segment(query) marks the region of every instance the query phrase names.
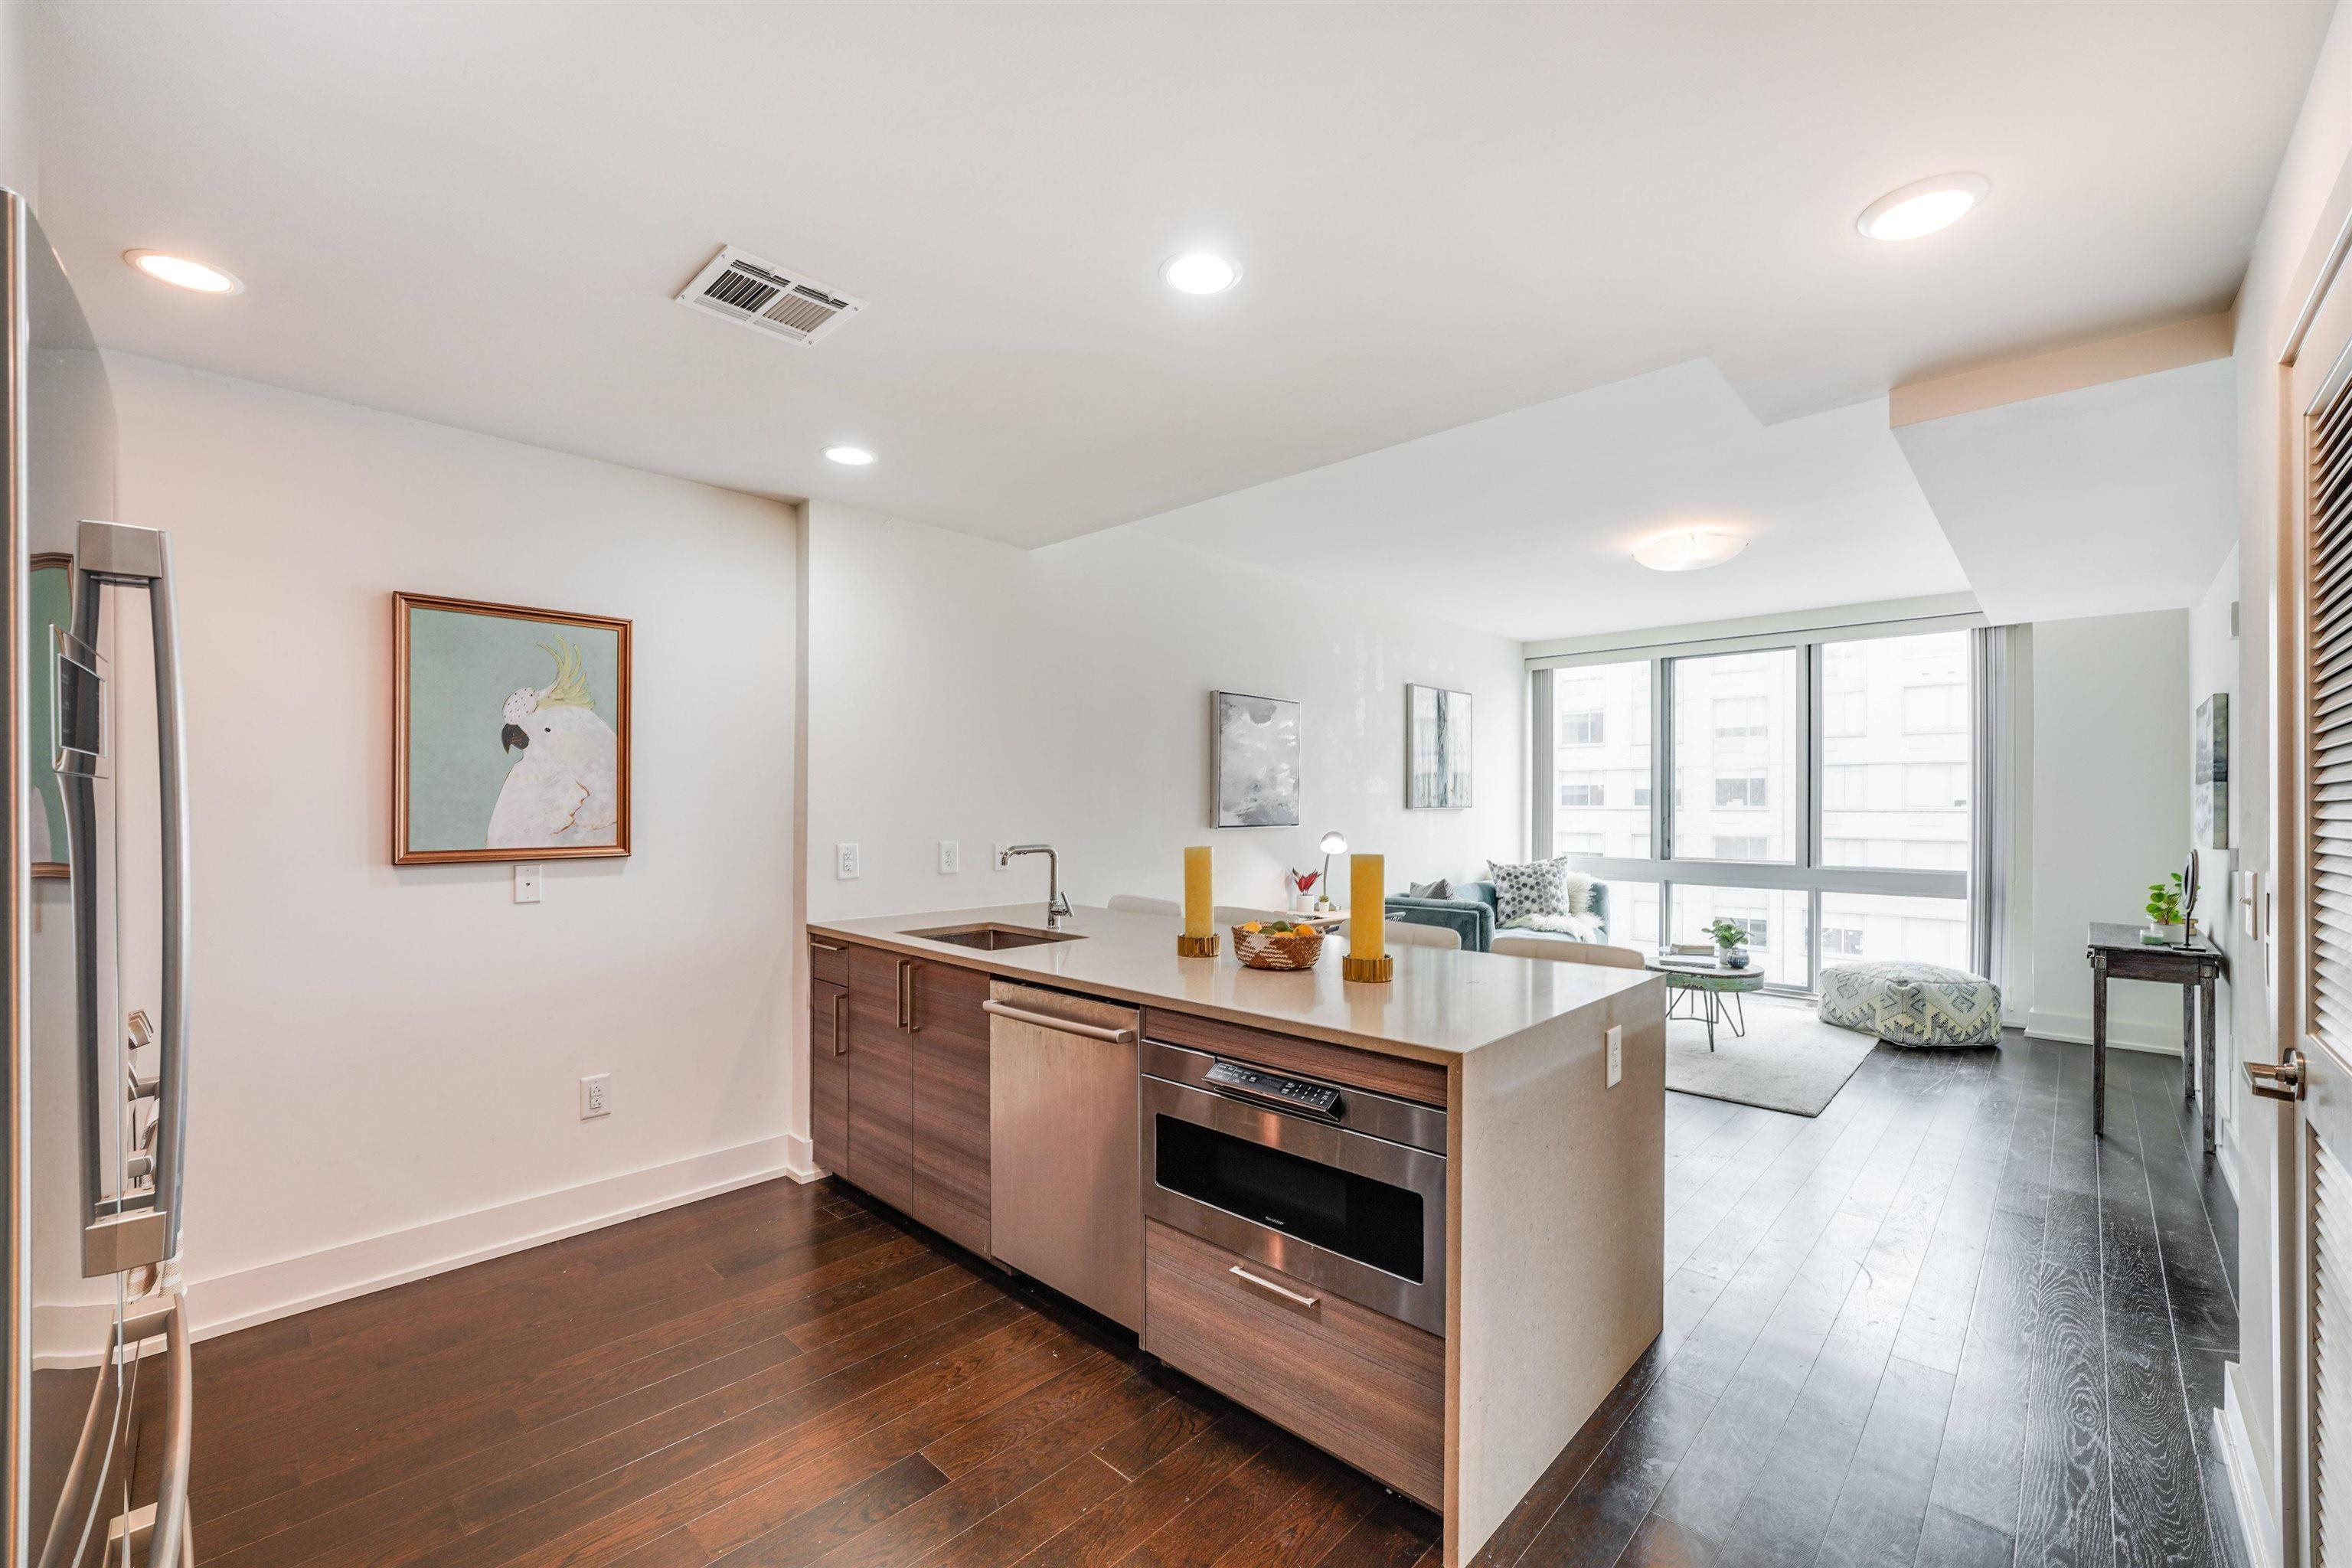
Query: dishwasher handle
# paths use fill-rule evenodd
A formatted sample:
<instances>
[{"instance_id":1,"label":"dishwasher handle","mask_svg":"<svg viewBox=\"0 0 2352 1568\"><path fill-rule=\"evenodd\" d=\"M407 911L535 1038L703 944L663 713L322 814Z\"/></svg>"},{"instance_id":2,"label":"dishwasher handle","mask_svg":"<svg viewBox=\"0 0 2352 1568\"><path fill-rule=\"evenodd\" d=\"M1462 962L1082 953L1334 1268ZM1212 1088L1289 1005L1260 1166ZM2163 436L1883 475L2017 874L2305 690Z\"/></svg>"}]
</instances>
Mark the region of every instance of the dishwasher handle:
<instances>
[{"instance_id":1,"label":"dishwasher handle","mask_svg":"<svg viewBox=\"0 0 2352 1568\"><path fill-rule=\"evenodd\" d=\"M1111 1028L1015 1007L990 998L982 1002L982 1011L1015 1022L1116 1045L1129 1045L1136 1042L1139 1034L1132 1028Z\"/></svg>"}]
</instances>

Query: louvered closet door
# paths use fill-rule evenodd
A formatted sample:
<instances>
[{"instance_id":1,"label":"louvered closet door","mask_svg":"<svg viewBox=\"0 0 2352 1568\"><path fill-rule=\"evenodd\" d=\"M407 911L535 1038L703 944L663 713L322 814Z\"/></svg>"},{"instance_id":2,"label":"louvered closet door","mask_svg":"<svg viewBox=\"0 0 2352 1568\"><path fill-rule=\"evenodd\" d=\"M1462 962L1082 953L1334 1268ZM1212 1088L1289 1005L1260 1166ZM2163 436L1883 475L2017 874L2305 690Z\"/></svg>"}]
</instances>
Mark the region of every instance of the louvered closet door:
<instances>
[{"instance_id":1,"label":"louvered closet door","mask_svg":"<svg viewBox=\"0 0 2352 1568\"><path fill-rule=\"evenodd\" d=\"M2309 1184L2309 1458L2313 1510L2313 1562L2330 1562L2330 1535L2344 1536L2352 1527L2343 1523L2352 1501L2352 1175L2321 1140L2308 1138L2305 1150ZM2333 1560L2352 1562L2352 1545L2339 1541ZM2332 1533L2327 1527L2332 1516L2337 1526Z\"/></svg>"},{"instance_id":2,"label":"louvered closet door","mask_svg":"<svg viewBox=\"0 0 2352 1568\"><path fill-rule=\"evenodd\" d=\"M2281 836L2276 892L2278 908L2276 1023L2280 1059L2299 1065L2301 1096L2274 1111L2286 1160L2275 1239L2282 1377L2279 1408L2284 1487L2274 1526L2286 1568L2310 1568L2334 1561L2352 1568L2352 284L2333 286L2289 370L2290 462L2282 482L2294 513L2281 549L2280 605L2295 607L2282 630L2278 706L2283 742L2274 808L2292 826ZM2239 984L2260 984L2255 952L2244 951Z\"/></svg>"},{"instance_id":3,"label":"louvered closet door","mask_svg":"<svg viewBox=\"0 0 2352 1568\"><path fill-rule=\"evenodd\" d=\"M2306 1029L2352 1060L2352 384L2337 387L2309 420L2310 536L2309 652L2310 816L2309 1010Z\"/></svg>"}]
</instances>

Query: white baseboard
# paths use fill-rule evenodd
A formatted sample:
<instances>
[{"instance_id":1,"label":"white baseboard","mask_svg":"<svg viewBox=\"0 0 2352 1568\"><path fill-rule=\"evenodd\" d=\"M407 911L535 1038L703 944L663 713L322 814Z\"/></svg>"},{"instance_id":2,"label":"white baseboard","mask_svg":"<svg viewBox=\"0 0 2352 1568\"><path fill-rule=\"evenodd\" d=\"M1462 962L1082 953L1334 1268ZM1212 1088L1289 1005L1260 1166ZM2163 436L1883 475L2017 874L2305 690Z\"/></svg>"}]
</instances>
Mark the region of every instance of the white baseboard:
<instances>
[{"instance_id":1,"label":"white baseboard","mask_svg":"<svg viewBox=\"0 0 2352 1568\"><path fill-rule=\"evenodd\" d=\"M2110 1018L2107 1032L2108 1047L2179 1058L2181 1051L2178 1035L2166 1033L2161 1027ZM2090 1016L2035 1008L2028 1012L2024 1032L2032 1037L2070 1043L2088 1044L2093 1039Z\"/></svg>"},{"instance_id":2,"label":"white baseboard","mask_svg":"<svg viewBox=\"0 0 2352 1568\"><path fill-rule=\"evenodd\" d=\"M778 1136L455 1215L365 1239L222 1275L191 1277L187 1290L192 1335L198 1340L226 1333L793 1173L789 1139ZM36 1367L94 1365L112 1315L110 1303L37 1307L34 1326Z\"/></svg>"},{"instance_id":3,"label":"white baseboard","mask_svg":"<svg viewBox=\"0 0 2352 1568\"><path fill-rule=\"evenodd\" d=\"M806 1136L787 1133L784 1140L785 1149L784 1173L799 1184L806 1184L825 1177L829 1173L816 1163L811 1140Z\"/></svg>"},{"instance_id":4,"label":"white baseboard","mask_svg":"<svg viewBox=\"0 0 2352 1568\"><path fill-rule=\"evenodd\" d=\"M2275 1568L2281 1560L2279 1543L2273 1539L2275 1510L2269 1505L2256 1455L2247 1426L2240 1389L2244 1375L2242 1363L2226 1364L2222 1406L2214 1415L2214 1429L2220 1455L2230 1478L2232 1498L2252 1568Z\"/></svg>"}]
</instances>

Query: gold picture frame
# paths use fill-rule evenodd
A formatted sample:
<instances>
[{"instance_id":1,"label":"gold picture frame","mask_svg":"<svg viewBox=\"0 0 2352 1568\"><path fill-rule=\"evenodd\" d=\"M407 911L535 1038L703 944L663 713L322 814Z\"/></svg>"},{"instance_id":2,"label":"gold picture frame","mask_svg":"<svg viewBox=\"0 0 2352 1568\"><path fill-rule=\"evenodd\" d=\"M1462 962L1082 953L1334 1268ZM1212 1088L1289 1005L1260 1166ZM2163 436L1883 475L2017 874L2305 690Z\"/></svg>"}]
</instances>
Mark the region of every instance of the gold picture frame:
<instances>
[{"instance_id":1,"label":"gold picture frame","mask_svg":"<svg viewBox=\"0 0 2352 1568\"><path fill-rule=\"evenodd\" d=\"M520 862L626 857L631 854L632 622L625 618L399 591L392 595L394 633L392 860L394 865ZM544 767L530 752L531 727L588 752L575 774L563 773L573 759L551 751ZM543 687L520 686L492 710L486 706L506 684L550 664L555 678ZM579 799L561 835L538 842L519 837L543 826L575 793ZM606 787L599 729L609 729L612 744L608 801L597 799ZM507 770L486 815L480 805L486 782L502 763ZM587 635L541 640L539 629L552 626ZM478 817L484 840L480 848L452 841L469 837ZM415 679L420 650L432 663L426 680ZM610 679L610 697L594 689L598 673ZM470 628L467 616L509 626ZM431 706L421 723L415 706L421 696ZM533 726L532 718L556 718L554 726ZM447 618L427 621L419 637L419 614ZM609 637L609 647L583 648ZM610 810L609 839L601 825Z\"/></svg>"}]
</instances>

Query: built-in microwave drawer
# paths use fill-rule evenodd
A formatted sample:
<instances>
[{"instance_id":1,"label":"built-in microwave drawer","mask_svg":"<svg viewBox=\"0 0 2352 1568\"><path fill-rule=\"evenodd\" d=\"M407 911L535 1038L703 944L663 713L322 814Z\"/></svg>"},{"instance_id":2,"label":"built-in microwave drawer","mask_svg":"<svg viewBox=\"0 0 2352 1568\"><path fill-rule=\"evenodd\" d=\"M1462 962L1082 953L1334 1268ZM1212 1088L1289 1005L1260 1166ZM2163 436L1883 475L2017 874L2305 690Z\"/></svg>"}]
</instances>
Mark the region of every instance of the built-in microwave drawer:
<instances>
[{"instance_id":1,"label":"built-in microwave drawer","mask_svg":"<svg viewBox=\"0 0 2352 1568\"><path fill-rule=\"evenodd\" d=\"M1147 1223L1146 1348L1150 1353L1432 1509L1443 1508L1444 1359L1444 1340L1332 1294L1323 1289L1154 1220Z\"/></svg>"},{"instance_id":2,"label":"built-in microwave drawer","mask_svg":"<svg viewBox=\"0 0 2352 1568\"><path fill-rule=\"evenodd\" d=\"M847 947L826 938L812 936L808 944L811 979L845 986L849 984L849 966Z\"/></svg>"}]
</instances>

